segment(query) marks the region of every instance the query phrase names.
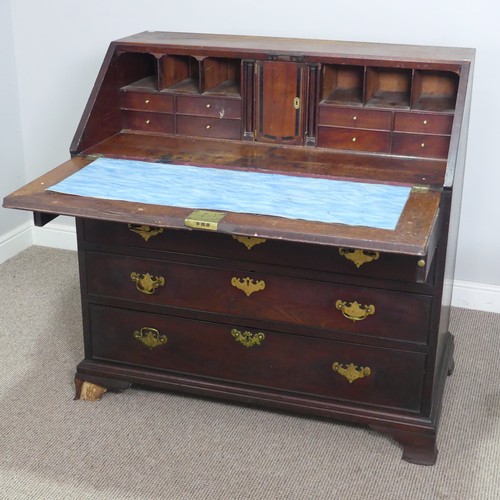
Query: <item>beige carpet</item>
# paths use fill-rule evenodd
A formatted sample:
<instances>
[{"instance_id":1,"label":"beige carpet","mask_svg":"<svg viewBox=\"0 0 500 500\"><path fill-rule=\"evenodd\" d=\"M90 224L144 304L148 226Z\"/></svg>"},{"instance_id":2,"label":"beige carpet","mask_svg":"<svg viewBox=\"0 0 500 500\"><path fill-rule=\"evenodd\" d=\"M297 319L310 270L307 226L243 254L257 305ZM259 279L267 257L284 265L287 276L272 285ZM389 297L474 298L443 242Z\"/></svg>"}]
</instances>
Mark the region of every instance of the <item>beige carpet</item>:
<instances>
[{"instance_id":1,"label":"beige carpet","mask_svg":"<svg viewBox=\"0 0 500 500\"><path fill-rule=\"evenodd\" d=\"M449 499L500 499L500 315L457 309L453 311L451 328L456 337L456 370L447 385L438 443L440 452L436 467L415 466L401 461L401 448L387 436L359 427L174 394L132 389L120 394L108 394L98 403L74 401L72 381L76 365L83 357L76 253L38 247L31 248L0 266L0 499L126 500L163 499L343 499L352 500Z\"/></svg>"}]
</instances>

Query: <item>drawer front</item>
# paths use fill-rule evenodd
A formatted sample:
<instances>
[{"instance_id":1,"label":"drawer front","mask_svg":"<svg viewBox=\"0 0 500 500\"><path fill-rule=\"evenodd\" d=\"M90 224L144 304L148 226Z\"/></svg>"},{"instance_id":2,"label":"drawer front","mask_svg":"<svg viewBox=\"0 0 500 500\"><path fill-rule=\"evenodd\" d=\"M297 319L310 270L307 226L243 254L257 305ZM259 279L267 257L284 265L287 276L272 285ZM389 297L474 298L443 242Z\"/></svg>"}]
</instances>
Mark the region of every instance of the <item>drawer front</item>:
<instances>
[{"instance_id":1,"label":"drawer front","mask_svg":"<svg viewBox=\"0 0 500 500\"><path fill-rule=\"evenodd\" d=\"M223 119L207 117L187 116L177 116L177 134L181 135L201 137L207 137L223 139L239 139L241 135L241 121L237 120Z\"/></svg>"},{"instance_id":2,"label":"drawer front","mask_svg":"<svg viewBox=\"0 0 500 500\"><path fill-rule=\"evenodd\" d=\"M203 377L322 397L419 411L425 362L425 354L377 348L262 330L249 329L240 324L218 324L122 309L91 305L90 314L92 357L96 359L115 361L132 365Z\"/></svg>"},{"instance_id":3,"label":"drawer front","mask_svg":"<svg viewBox=\"0 0 500 500\"><path fill-rule=\"evenodd\" d=\"M162 94L154 94L134 92L121 92L121 105L122 109L158 112L173 113L174 108L172 95Z\"/></svg>"},{"instance_id":4,"label":"drawer front","mask_svg":"<svg viewBox=\"0 0 500 500\"><path fill-rule=\"evenodd\" d=\"M446 136L402 133L394 133L393 138L392 153L398 155L402 155L431 158L446 159L448 155L450 137Z\"/></svg>"},{"instance_id":5,"label":"drawer front","mask_svg":"<svg viewBox=\"0 0 500 500\"><path fill-rule=\"evenodd\" d=\"M243 271L236 269L226 269L159 260L135 258L87 251L87 290L90 295L114 298L142 303L256 319L292 325L300 325L328 331L332 330L424 344L427 340L427 331L431 302L428 296L361 287Z\"/></svg>"},{"instance_id":6,"label":"drawer front","mask_svg":"<svg viewBox=\"0 0 500 500\"><path fill-rule=\"evenodd\" d=\"M242 115L241 110L241 99L227 99L200 97L182 96L177 96L177 113L181 114L203 116L224 119L240 119Z\"/></svg>"},{"instance_id":7,"label":"drawer front","mask_svg":"<svg viewBox=\"0 0 500 500\"><path fill-rule=\"evenodd\" d=\"M374 131L320 126L318 129L318 146L323 147L329 147L338 149L353 150L384 153L382 152L389 152L390 146L390 132Z\"/></svg>"},{"instance_id":8,"label":"drawer front","mask_svg":"<svg viewBox=\"0 0 500 500\"><path fill-rule=\"evenodd\" d=\"M402 132L410 132L426 134L434 134L447 135L451 134L453 120L453 116L449 115L439 115L433 114L396 112L394 122L394 130Z\"/></svg>"},{"instance_id":9,"label":"drawer front","mask_svg":"<svg viewBox=\"0 0 500 500\"><path fill-rule=\"evenodd\" d=\"M320 106L318 123L321 125L326 125L353 128L360 128L391 131L392 113L384 111L367 110L348 108L341 108L330 106Z\"/></svg>"},{"instance_id":10,"label":"drawer front","mask_svg":"<svg viewBox=\"0 0 500 500\"><path fill-rule=\"evenodd\" d=\"M164 113L154 113L130 111L122 111L123 121L123 128L126 129L142 131L146 132L165 133L172 134L174 129L173 124L173 115Z\"/></svg>"},{"instance_id":11,"label":"drawer front","mask_svg":"<svg viewBox=\"0 0 500 500\"><path fill-rule=\"evenodd\" d=\"M131 225L84 219L84 237L86 242L96 245L117 245L148 250L156 250L235 259L295 268L317 270L363 277L368 277L409 282L424 281L430 263L421 264L425 261L419 257L396 254L392 254L290 242L258 238L240 237L215 232L178 230L148 226Z\"/></svg>"}]
</instances>

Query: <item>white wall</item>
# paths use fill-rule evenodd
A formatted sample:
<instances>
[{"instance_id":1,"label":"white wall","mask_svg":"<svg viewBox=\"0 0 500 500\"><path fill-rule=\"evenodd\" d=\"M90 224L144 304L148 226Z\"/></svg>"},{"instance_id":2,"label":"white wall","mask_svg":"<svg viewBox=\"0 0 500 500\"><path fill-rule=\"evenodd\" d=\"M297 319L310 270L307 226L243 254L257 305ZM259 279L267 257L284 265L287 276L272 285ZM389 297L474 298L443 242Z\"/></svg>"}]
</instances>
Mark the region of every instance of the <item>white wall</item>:
<instances>
[{"instance_id":1,"label":"white wall","mask_svg":"<svg viewBox=\"0 0 500 500\"><path fill-rule=\"evenodd\" d=\"M497 194L500 174L495 153L500 136L500 100L497 89L500 78L500 31L497 26L500 10L498 3L485 0L463 3L452 0L421 0L416 4L395 0L340 2L334 0L229 2L220 0L204 1L168 2L157 0L87 0L83 2L24 0L10 0L19 92L25 172L28 181L68 158L68 148L110 40L148 29L299 37L398 43L475 47L477 51L472 114L470 127L468 160L456 273L459 288L466 290L468 282L487 286L500 305L500 264L496 259L500 249L500 225L496 220L500 212L500 198ZM8 182L11 186L22 183L22 162L12 169ZM12 211L0 210L0 242L6 218L13 218ZM469 305L466 292L457 305ZM16 158L21 156L13 150Z\"/></svg>"},{"instance_id":2,"label":"white wall","mask_svg":"<svg viewBox=\"0 0 500 500\"><path fill-rule=\"evenodd\" d=\"M23 156L19 95L17 85L17 74L14 53L14 43L9 2L0 2L0 59L1 63L0 94L2 101L0 109L0 199L25 182L25 172ZM0 242L4 242L6 258L12 256L25 245L30 243L30 237L28 227L29 215L14 211L0 211ZM17 236L21 233L22 237Z\"/></svg>"}]
</instances>

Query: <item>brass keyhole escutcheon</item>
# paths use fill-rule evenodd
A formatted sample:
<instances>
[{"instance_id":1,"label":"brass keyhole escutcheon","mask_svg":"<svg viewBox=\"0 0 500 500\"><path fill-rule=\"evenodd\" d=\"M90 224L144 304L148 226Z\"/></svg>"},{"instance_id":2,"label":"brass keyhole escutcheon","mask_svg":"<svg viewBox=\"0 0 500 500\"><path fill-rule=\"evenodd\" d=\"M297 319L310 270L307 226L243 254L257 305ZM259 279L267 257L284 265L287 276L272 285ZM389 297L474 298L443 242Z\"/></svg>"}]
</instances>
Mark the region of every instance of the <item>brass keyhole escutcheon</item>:
<instances>
[{"instance_id":1,"label":"brass keyhole escutcheon","mask_svg":"<svg viewBox=\"0 0 500 500\"><path fill-rule=\"evenodd\" d=\"M296 110L300 109L300 99L299 97L295 97L293 102L293 106Z\"/></svg>"}]
</instances>

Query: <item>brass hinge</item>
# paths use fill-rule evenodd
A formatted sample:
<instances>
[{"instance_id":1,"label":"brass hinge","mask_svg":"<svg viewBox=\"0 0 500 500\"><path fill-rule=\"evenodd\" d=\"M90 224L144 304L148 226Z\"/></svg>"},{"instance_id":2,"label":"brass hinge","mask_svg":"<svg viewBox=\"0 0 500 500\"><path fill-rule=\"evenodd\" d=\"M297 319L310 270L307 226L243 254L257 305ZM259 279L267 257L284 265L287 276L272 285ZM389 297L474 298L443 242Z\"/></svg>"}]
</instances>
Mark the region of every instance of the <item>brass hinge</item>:
<instances>
[{"instance_id":1,"label":"brass hinge","mask_svg":"<svg viewBox=\"0 0 500 500\"><path fill-rule=\"evenodd\" d=\"M95 154L85 155L85 158L91 161L94 161L100 158L103 158L104 156L104 154L97 153Z\"/></svg>"}]
</instances>

